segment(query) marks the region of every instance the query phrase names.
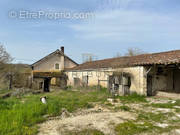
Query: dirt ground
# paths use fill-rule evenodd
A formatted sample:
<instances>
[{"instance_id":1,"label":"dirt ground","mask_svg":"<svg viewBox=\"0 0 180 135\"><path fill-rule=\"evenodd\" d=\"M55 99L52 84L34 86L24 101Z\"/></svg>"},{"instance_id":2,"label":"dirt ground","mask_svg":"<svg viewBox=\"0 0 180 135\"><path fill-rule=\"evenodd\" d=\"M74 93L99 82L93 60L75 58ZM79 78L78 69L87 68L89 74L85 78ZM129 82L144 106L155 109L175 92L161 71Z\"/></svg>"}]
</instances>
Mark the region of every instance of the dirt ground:
<instances>
[{"instance_id":1,"label":"dirt ground","mask_svg":"<svg viewBox=\"0 0 180 135\"><path fill-rule=\"evenodd\" d=\"M124 120L130 119L134 119L135 116L128 112L113 112L110 110L105 108L99 107L96 106L95 108L87 110L80 110L77 112L73 114L72 113L70 117L58 117L53 120L50 120L42 124L41 126L39 135L60 135L70 130L79 130L89 128L97 129L100 131L104 132L104 133L113 135L114 134L113 127L111 127L111 124L118 124L124 122Z\"/></svg>"},{"instance_id":2,"label":"dirt ground","mask_svg":"<svg viewBox=\"0 0 180 135\"><path fill-rule=\"evenodd\" d=\"M65 108L62 114L63 115L53 118L51 118L47 121L46 122L39 125L39 131L38 135L62 135L66 134L70 131L80 131L87 128L91 129L95 129L102 132L106 135L115 135L117 134L114 129L115 125L126 122L126 121L131 120L136 120L139 112L155 113L173 113L173 115L167 119L178 121L178 122L174 124L180 124L179 122L180 118L180 113L175 110L180 108L180 106L174 106L173 108L169 107L164 108L158 107L152 107L151 104L167 104L172 103L173 105L176 101L171 99L165 98L148 98L148 103L129 103L125 105L131 110L125 109L117 109L121 106L124 106L124 103L121 103L121 101L115 102L110 101L112 100L107 100L106 104L95 103L93 108L89 109L85 109L79 110L73 113L66 112ZM160 133L163 135L180 135L180 129L178 126L177 129L169 130L164 133ZM169 126L171 124L166 121L162 122L154 121L154 125L161 128L165 128ZM144 134L157 134L156 133L149 133L141 133Z\"/></svg>"}]
</instances>

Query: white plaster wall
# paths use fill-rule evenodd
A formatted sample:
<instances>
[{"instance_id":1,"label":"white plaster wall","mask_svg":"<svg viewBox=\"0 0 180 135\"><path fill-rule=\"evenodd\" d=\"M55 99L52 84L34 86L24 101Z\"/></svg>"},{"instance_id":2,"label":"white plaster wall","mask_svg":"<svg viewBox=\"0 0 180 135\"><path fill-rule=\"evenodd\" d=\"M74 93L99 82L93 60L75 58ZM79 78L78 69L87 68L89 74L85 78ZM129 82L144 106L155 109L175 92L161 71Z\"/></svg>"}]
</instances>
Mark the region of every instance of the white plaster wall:
<instances>
[{"instance_id":1,"label":"white plaster wall","mask_svg":"<svg viewBox=\"0 0 180 135\"><path fill-rule=\"evenodd\" d=\"M114 69L110 69L106 70L102 69L87 71L81 71L71 72L73 71L66 72L68 76L68 85L74 85L74 79L75 77L80 78L81 82L82 80L82 76L87 75L89 76L89 86L94 85L98 85L98 80L108 80L108 76L111 75L112 75L113 71L116 71L130 73L132 75L131 80L131 84L130 91L133 92L138 92L136 93L146 95L147 87L146 82L147 79L145 75L146 70L145 68L141 66L137 67L122 68ZM100 81L100 85L104 86L102 87L107 87L108 85L107 81Z\"/></svg>"},{"instance_id":2,"label":"white plaster wall","mask_svg":"<svg viewBox=\"0 0 180 135\"><path fill-rule=\"evenodd\" d=\"M36 65L34 66L34 70L41 71L51 71L55 70L55 65L57 62L60 66L60 70L63 70L64 68L64 63L65 62L61 61L61 57L65 57L64 56L60 56L57 54L55 55L54 55L42 61Z\"/></svg>"},{"instance_id":3,"label":"white plaster wall","mask_svg":"<svg viewBox=\"0 0 180 135\"><path fill-rule=\"evenodd\" d=\"M72 68L76 66L76 64L67 58L65 56L65 60L64 64L65 68Z\"/></svg>"},{"instance_id":4,"label":"white plaster wall","mask_svg":"<svg viewBox=\"0 0 180 135\"><path fill-rule=\"evenodd\" d=\"M41 61L41 62L34 66L34 70L41 71L55 71L64 70L64 68L71 68L77 65L68 59L66 58L63 57L65 56L61 56L58 54L56 54L50 57L45 60ZM60 66L60 69L59 70L55 69L55 65L57 62Z\"/></svg>"},{"instance_id":5,"label":"white plaster wall","mask_svg":"<svg viewBox=\"0 0 180 135\"><path fill-rule=\"evenodd\" d=\"M147 77L145 76L146 70L143 66L136 66L138 67L135 67L121 68L115 70L117 71L123 72L131 74L131 83L130 90L131 92L135 92L139 94L146 95L147 93Z\"/></svg>"},{"instance_id":6,"label":"white plaster wall","mask_svg":"<svg viewBox=\"0 0 180 135\"><path fill-rule=\"evenodd\" d=\"M107 87L107 81L104 80L108 80L108 74L102 70L99 71L93 70L89 71L84 71L70 72L66 72L68 76L68 85L70 85L74 86L74 78L80 78L80 79L82 83L82 80L83 76L87 76L88 74L88 84L89 86L98 85L98 80L103 80L105 81L100 81L100 85L104 87Z\"/></svg>"}]
</instances>

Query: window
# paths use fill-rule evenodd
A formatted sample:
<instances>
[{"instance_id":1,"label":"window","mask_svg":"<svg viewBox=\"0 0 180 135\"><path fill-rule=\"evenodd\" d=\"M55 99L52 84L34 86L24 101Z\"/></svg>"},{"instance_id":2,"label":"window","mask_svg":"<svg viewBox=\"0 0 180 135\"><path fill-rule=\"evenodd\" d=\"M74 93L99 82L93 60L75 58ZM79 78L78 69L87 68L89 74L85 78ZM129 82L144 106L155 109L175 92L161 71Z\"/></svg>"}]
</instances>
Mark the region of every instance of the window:
<instances>
[{"instance_id":1,"label":"window","mask_svg":"<svg viewBox=\"0 0 180 135\"><path fill-rule=\"evenodd\" d=\"M59 64L57 62L55 65L55 69L59 69Z\"/></svg>"}]
</instances>

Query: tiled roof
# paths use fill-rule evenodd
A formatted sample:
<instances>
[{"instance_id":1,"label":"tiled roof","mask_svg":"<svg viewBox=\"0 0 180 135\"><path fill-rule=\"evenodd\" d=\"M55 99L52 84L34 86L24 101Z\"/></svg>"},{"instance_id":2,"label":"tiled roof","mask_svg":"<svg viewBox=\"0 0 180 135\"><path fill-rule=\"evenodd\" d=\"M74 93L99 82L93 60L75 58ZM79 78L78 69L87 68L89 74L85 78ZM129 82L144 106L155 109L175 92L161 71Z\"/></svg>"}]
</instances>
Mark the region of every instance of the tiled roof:
<instances>
[{"instance_id":1,"label":"tiled roof","mask_svg":"<svg viewBox=\"0 0 180 135\"><path fill-rule=\"evenodd\" d=\"M132 66L146 65L161 64L167 65L170 64L176 64L180 63L180 50L175 50L173 51L163 52L159 53L145 54L134 56L130 56L114 58L107 59L95 61L89 62L84 63L77 66L73 68L67 70L81 70L90 69L107 68L125 67Z\"/></svg>"},{"instance_id":2,"label":"tiled roof","mask_svg":"<svg viewBox=\"0 0 180 135\"><path fill-rule=\"evenodd\" d=\"M47 58L52 56L56 54L64 55L64 57L68 59L77 65L79 65L77 63L63 53L61 50L57 49L57 50L44 57L31 65L32 66L34 66L40 63L41 62L46 60Z\"/></svg>"}]
</instances>

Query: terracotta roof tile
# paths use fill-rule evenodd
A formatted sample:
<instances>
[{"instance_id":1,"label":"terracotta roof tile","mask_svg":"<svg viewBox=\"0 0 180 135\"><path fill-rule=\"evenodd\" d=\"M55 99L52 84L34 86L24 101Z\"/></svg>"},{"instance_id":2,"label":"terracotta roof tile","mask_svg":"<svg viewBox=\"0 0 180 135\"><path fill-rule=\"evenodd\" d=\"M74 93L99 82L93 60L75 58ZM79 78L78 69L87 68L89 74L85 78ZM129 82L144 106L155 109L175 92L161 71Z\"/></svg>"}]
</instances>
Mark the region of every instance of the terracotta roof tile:
<instances>
[{"instance_id":1,"label":"terracotta roof tile","mask_svg":"<svg viewBox=\"0 0 180 135\"><path fill-rule=\"evenodd\" d=\"M129 56L125 57L113 58L101 60L89 62L84 63L77 66L73 68L67 70L81 70L90 69L107 68L111 68L122 67L127 66L125 67L132 66L145 65L162 64L168 65L169 64L175 64L180 63L180 50L175 50L173 51L163 52L159 53L145 54L135 56L127 57Z\"/></svg>"}]
</instances>

